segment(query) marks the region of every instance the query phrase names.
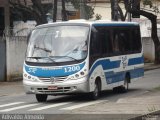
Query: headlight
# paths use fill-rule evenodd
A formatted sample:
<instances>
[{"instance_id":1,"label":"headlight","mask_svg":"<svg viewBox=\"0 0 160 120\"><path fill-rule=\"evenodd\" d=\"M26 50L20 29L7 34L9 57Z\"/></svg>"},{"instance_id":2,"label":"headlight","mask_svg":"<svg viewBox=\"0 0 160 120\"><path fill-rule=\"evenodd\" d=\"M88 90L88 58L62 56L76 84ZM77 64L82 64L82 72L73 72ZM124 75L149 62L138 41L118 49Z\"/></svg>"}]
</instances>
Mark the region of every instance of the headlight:
<instances>
[{"instance_id":1,"label":"headlight","mask_svg":"<svg viewBox=\"0 0 160 120\"><path fill-rule=\"evenodd\" d=\"M85 73L84 72L81 72L79 73L83 76Z\"/></svg>"},{"instance_id":2,"label":"headlight","mask_svg":"<svg viewBox=\"0 0 160 120\"><path fill-rule=\"evenodd\" d=\"M86 72L84 71L82 71L74 75L69 77L68 80L74 80L82 78L86 76Z\"/></svg>"},{"instance_id":3,"label":"headlight","mask_svg":"<svg viewBox=\"0 0 160 120\"><path fill-rule=\"evenodd\" d=\"M29 75L25 74L23 76L25 81L26 80L34 82L37 82L38 80L38 79Z\"/></svg>"}]
</instances>

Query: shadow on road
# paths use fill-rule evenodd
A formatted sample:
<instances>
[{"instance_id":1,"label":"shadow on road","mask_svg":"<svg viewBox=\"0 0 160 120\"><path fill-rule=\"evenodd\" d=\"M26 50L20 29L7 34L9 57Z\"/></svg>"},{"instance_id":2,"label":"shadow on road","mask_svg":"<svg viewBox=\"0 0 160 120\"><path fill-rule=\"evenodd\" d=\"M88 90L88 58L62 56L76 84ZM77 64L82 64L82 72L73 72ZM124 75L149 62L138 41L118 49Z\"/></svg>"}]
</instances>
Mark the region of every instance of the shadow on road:
<instances>
[{"instance_id":1,"label":"shadow on road","mask_svg":"<svg viewBox=\"0 0 160 120\"><path fill-rule=\"evenodd\" d=\"M67 102L74 102L72 101L77 102L83 102L94 101L90 99L89 94L77 94L75 95L71 95L55 96L50 96L47 102L45 103L52 103ZM110 100L115 101L120 98L129 96L129 95L133 94L138 91L140 91L140 89L129 89L128 91L124 93L118 92L116 92L112 90L106 90L101 92L99 100Z\"/></svg>"}]
</instances>

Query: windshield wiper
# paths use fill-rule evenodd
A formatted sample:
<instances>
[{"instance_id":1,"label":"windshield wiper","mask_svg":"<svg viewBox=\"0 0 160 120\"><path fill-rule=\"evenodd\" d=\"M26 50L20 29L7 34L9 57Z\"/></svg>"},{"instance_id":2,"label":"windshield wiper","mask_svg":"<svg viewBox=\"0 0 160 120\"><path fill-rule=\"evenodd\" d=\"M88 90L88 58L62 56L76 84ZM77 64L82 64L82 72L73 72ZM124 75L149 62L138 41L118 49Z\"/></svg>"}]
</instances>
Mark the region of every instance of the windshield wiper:
<instances>
[{"instance_id":1,"label":"windshield wiper","mask_svg":"<svg viewBox=\"0 0 160 120\"><path fill-rule=\"evenodd\" d=\"M43 50L47 52L50 52L51 54L52 51L45 48L41 48L41 47L34 46L34 48Z\"/></svg>"},{"instance_id":2,"label":"windshield wiper","mask_svg":"<svg viewBox=\"0 0 160 120\"><path fill-rule=\"evenodd\" d=\"M62 57L67 57L72 59L76 61L77 62L79 62L79 60L73 57L69 56L64 56Z\"/></svg>"},{"instance_id":3,"label":"windshield wiper","mask_svg":"<svg viewBox=\"0 0 160 120\"><path fill-rule=\"evenodd\" d=\"M28 58L32 58L38 60L38 59L42 59L47 58L53 62L56 63L51 57L26 57Z\"/></svg>"},{"instance_id":4,"label":"windshield wiper","mask_svg":"<svg viewBox=\"0 0 160 120\"><path fill-rule=\"evenodd\" d=\"M77 62L79 62L79 60L70 56L48 56L52 58L55 57L62 58L67 57L72 59Z\"/></svg>"}]
</instances>

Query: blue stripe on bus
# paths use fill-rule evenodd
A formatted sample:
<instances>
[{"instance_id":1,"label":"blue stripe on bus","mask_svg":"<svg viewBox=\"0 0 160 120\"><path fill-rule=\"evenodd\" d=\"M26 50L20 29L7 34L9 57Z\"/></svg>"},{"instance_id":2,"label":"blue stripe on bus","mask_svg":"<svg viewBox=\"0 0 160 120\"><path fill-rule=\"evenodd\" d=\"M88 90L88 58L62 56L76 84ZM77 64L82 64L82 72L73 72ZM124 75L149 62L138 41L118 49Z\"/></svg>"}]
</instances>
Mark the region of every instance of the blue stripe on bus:
<instances>
[{"instance_id":1,"label":"blue stripe on bus","mask_svg":"<svg viewBox=\"0 0 160 120\"><path fill-rule=\"evenodd\" d=\"M103 70L106 70L118 68L120 67L121 60L113 61L108 60L110 59L103 59L105 60L100 60L95 63L91 68L89 75L90 76L96 67L100 65L102 66ZM128 66L141 64L145 62L144 61L143 56L135 58L130 58L128 61Z\"/></svg>"},{"instance_id":2,"label":"blue stripe on bus","mask_svg":"<svg viewBox=\"0 0 160 120\"><path fill-rule=\"evenodd\" d=\"M129 71L131 76L130 75L131 79L140 77L144 76L144 68L140 68L132 70Z\"/></svg>"},{"instance_id":3,"label":"blue stripe on bus","mask_svg":"<svg viewBox=\"0 0 160 120\"><path fill-rule=\"evenodd\" d=\"M120 23L122 24L115 23L109 24L111 23L107 24L93 24L93 26L110 26L110 27L114 26L112 27L117 26L140 26L137 24L135 24L131 23L133 24L126 23L128 24Z\"/></svg>"},{"instance_id":4,"label":"blue stripe on bus","mask_svg":"<svg viewBox=\"0 0 160 120\"><path fill-rule=\"evenodd\" d=\"M27 73L33 76L42 77L47 77L45 78L51 77L66 76L68 76L74 74L78 72L85 66L85 62L82 63L77 65L73 65L60 67L52 67L54 68L48 67L49 68L43 67L45 68L38 67L34 67L25 65L25 69ZM78 69L75 68L78 66ZM74 68L74 70L71 69Z\"/></svg>"},{"instance_id":5,"label":"blue stripe on bus","mask_svg":"<svg viewBox=\"0 0 160 120\"><path fill-rule=\"evenodd\" d=\"M92 67L90 71L89 75L91 75L95 68L100 65L102 66L103 70L107 70L116 68L120 67L120 63L121 61L120 60L116 61L111 61L108 59L103 59L105 60L100 60L95 63Z\"/></svg>"},{"instance_id":6,"label":"blue stripe on bus","mask_svg":"<svg viewBox=\"0 0 160 120\"><path fill-rule=\"evenodd\" d=\"M126 73L126 72L126 71L120 72L116 72L110 71L109 72L105 72L106 80L107 84L110 84L122 81L124 81ZM142 68L137 68L139 69L136 69L128 71L127 72L131 72L130 73L130 78L132 79L144 76L144 69Z\"/></svg>"},{"instance_id":7,"label":"blue stripe on bus","mask_svg":"<svg viewBox=\"0 0 160 120\"><path fill-rule=\"evenodd\" d=\"M120 72L116 72L116 73L112 71L108 72L105 73L107 85L108 84L114 83L124 80L125 72L126 71Z\"/></svg>"},{"instance_id":8,"label":"blue stripe on bus","mask_svg":"<svg viewBox=\"0 0 160 120\"><path fill-rule=\"evenodd\" d=\"M137 58L133 58L129 59L128 64L128 66L139 64L145 63L144 62L144 61L143 57L139 57Z\"/></svg>"}]
</instances>

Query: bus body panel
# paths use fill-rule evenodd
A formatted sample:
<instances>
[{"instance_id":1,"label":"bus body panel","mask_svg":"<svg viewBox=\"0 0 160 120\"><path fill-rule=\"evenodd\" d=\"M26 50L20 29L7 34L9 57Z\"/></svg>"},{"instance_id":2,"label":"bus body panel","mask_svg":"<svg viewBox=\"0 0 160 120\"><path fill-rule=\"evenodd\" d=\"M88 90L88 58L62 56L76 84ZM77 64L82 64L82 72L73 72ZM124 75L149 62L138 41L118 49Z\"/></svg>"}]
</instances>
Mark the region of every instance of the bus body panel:
<instances>
[{"instance_id":1,"label":"bus body panel","mask_svg":"<svg viewBox=\"0 0 160 120\"><path fill-rule=\"evenodd\" d=\"M109 89L114 87L123 85L124 84L125 76L127 72L131 74L130 75L131 79L135 79L144 76L144 71L143 67L144 65L143 56L142 54L139 54L135 55L130 55L118 56L109 58L99 59L94 63L90 70L89 76L90 78L90 83L91 81L90 86L92 92L94 88L93 83L94 83L96 78L99 77L101 78L102 86L102 90ZM125 57L125 61L124 59Z\"/></svg>"}]
</instances>

